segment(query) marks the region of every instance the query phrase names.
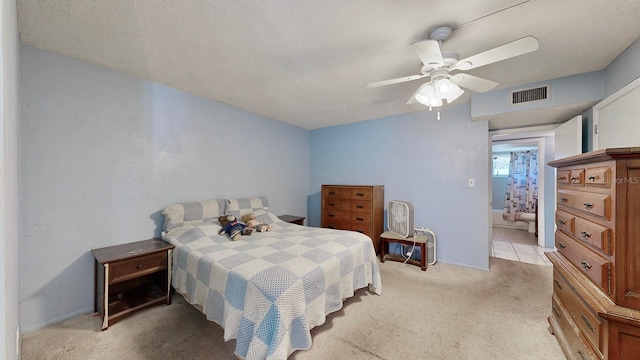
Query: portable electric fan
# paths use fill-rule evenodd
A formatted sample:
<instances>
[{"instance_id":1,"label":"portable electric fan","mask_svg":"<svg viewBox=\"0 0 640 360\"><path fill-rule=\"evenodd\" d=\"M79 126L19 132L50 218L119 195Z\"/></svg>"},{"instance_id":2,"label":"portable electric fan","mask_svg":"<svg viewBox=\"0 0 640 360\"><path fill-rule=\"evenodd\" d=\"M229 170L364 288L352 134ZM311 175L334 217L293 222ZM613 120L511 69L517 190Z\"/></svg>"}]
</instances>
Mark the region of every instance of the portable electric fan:
<instances>
[{"instance_id":1,"label":"portable electric fan","mask_svg":"<svg viewBox=\"0 0 640 360\"><path fill-rule=\"evenodd\" d=\"M414 210L411 203L404 201L391 200L388 205L388 230L404 238L412 237L414 234Z\"/></svg>"}]
</instances>

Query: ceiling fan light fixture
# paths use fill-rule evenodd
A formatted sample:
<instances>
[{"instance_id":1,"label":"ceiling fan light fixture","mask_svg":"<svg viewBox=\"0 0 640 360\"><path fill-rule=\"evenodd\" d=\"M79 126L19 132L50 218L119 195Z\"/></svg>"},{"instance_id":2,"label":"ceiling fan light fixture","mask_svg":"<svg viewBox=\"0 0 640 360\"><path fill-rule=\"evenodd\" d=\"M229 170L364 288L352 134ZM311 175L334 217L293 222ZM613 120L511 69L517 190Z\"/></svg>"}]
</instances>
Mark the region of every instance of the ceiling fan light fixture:
<instances>
[{"instance_id":1,"label":"ceiling fan light fixture","mask_svg":"<svg viewBox=\"0 0 640 360\"><path fill-rule=\"evenodd\" d=\"M432 84L425 84L421 89L415 96L415 99L420 103L427 106L431 107L435 107L442 106L442 98L436 96L436 92Z\"/></svg>"},{"instance_id":2,"label":"ceiling fan light fixture","mask_svg":"<svg viewBox=\"0 0 640 360\"><path fill-rule=\"evenodd\" d=\"M437 96L438 94L438 97L443 98L447 96L449 92L453 89L452 85L453 85L447 78L443 78L438 80L435 82L435 91Z\"/></svg>"},{"instance_id":3,"label":"ceiling fan light fixture","mask_svg":"<svg viewBox=\"0 0 640 360\"><path fill-rule=\"evenodd\" d=\"M455 100L463 94L465 92L459 86L455 84L451 84L451 89L445 98L446 98L448 104L452 103Z\"/></svg>"}]
</instances>

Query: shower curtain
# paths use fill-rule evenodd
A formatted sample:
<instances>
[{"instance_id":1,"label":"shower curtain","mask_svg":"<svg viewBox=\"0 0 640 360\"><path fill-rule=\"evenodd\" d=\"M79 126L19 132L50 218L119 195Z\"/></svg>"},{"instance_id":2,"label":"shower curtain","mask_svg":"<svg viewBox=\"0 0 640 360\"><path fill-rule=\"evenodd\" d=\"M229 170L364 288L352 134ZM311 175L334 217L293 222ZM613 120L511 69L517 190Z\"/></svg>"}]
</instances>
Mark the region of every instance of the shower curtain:
<instances>
[{"instance_id":1,"label":"shower curtain","mask_svg":"<svg viewBox=\"0 0 640 360\"><path fill-rule=\"evenodd\" d=\"M537 151L520 151L518 152L511 152L509 175L509 179L507 183L505 205L503 213L503 219L510 221L518 221L521 213L530 213L535 214L537 209L538 189L538 155Z\"/></svg>"}]
</instances>

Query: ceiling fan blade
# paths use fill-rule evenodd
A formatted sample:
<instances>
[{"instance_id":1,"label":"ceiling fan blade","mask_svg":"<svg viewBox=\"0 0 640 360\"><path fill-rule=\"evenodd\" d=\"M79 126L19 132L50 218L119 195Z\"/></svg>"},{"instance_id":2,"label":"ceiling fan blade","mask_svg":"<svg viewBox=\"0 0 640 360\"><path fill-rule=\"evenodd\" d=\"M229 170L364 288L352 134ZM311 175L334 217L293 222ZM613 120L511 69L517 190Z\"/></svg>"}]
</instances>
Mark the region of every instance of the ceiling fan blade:
<instances>
[{"instance_id":1,"label":"ceiling fan blade","mask_svg":"<svg viewBox=\"0 0 640 360\"><path fill-rule=\"evenodd\" d=\"M408 76L392 79L375 82L370 83L365 87L370 88L371 88L394 84L408 81L412 81L418 79L428 76L429 75L424 75L420 74L422 75L414 75Z\"/></svg>"},{"instance_id":2,"label":"ceiling fan blade","mask_svg":"<svg viewBox=\"0 0 640 360\"><path fill-rule=\"evenodd\" d=\"M424 65L431 68L436 68L444 66L444 61L438 41L434 40L424 40L422 41L415 42L411 44L411 45L421 60Z\"/></svg>"},{"instance_id":3,"label":"ceiling fan blade","mask_svg":"<svg viewBox=\"0 0 640 360\"><path fill-rule=\"evenodd\" d=\"M454 75L449 78L450 81L455 84L473 91L482 93L488 91L492 89L498 85L498 83L493 81L478 77L467 74L460 73Z\"/></svg>"},{"instance_id":4,"label":"ceiling fan blade","mask_svg":"<svg viewBox=\"0 0 640 360\"><path fill-rule=\"evenodd\" d=\"M539 46L538 40L532 36L528 36L508 43L458 61L450 70L468 70L521 55L537 50Z\"/></svg>"}]
</instances>

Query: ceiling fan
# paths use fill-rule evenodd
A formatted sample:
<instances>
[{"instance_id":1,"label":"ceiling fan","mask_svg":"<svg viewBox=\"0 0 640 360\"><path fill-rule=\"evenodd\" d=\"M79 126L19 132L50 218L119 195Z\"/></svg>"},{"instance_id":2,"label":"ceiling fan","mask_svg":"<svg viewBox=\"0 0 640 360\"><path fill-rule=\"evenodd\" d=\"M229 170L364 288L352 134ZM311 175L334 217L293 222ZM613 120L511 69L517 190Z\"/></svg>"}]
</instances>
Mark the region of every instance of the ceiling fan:
<instances>
[{"instance_id":1,"label":"ceiling fan","mask_svg":"<svg viewBox=\"0 0 640 360\"><path fill-rule=\"evenodd\" d=\"M460 60L457 52L441 50L442 42L448 39L452 32L452 27L442 26L436 28L430 32L429 39L411 43L412 47L422 62L421 74L406 76L398 78L369 83L366 87L370 88L411 81L428 77L429 81L420 86L406 104L419 102L430 107L441 106L444 98L449 104L465 92L460 87L477 92L487 92L499 84L491 80L485 79L464 73L450 74L455 71L465 71L535 51L539 45L538 40L531 35Z\"/></svg>"}]
</instances>

